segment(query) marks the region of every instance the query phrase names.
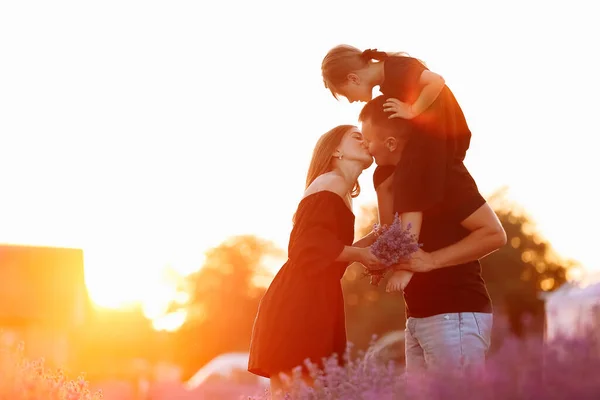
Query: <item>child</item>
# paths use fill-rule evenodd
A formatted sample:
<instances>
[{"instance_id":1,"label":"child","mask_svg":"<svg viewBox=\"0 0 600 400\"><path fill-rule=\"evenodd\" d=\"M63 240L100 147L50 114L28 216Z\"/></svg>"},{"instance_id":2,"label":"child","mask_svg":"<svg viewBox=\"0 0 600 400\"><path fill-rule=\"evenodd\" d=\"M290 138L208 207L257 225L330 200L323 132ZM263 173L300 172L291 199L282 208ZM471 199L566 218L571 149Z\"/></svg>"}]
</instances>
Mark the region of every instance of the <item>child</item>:
<instances>
[{"instance_id":1,"label":"child","mask_svg":"<svg viewBox=\"0 0 600 400\"><path fill-rule=\"evenodd\" d=\"M390 118L410 119L415 133L408 142L393 175L391 184L393 195L393 211L399 213L404 227L411 225L412 232L418 237L424 212L434 210L437 203L450 200L444 198L445 187L454 186L473 179L462 163L470 143L471 133L459 104L441 76L429 70L424 63L403 53L387 53L371 49L363 51L348 45L339 45L329 51L322 62L322 74L325 85L335 97L344 96L350 102L371 100L373 89L376 85L387 99L383 110L390 113ZM408 283L409 275L405 272L393 273L387 289L402 290Z\"/></svg>"}]
</instances>

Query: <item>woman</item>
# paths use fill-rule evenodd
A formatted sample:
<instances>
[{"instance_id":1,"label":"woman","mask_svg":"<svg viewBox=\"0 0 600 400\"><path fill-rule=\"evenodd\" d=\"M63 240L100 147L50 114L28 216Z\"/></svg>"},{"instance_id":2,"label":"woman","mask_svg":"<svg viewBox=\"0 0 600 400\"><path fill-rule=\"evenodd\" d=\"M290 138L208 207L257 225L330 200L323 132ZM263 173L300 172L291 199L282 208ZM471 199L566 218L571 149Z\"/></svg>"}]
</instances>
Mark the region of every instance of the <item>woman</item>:
<instances>
[{"instance_id":1,"label":"woman","mask_svg":"<svg viewBox=\"0 0 600 400\"><path fill-rule=\"evenodd\" d=\"M306 189L296 211L288 248L288 260L279 271L261 301L253 329L248 370L255 374L270 378L272 395L283 389L280 374L290 374L293 368L303 365L306 358L318 365L325 358L337 354L338 360L342 361L346 346L344 303L340 281L349 263L358 262L368 267L377 268L380 263L367 247L352 247L355 217L352 211L352 198L358 196L360 189L357 180L362 171L370 166L373 161L364 144L361 132L355 126L341 125L322 135L315 147L306 180Z\"/></svg>"}]
</instances>

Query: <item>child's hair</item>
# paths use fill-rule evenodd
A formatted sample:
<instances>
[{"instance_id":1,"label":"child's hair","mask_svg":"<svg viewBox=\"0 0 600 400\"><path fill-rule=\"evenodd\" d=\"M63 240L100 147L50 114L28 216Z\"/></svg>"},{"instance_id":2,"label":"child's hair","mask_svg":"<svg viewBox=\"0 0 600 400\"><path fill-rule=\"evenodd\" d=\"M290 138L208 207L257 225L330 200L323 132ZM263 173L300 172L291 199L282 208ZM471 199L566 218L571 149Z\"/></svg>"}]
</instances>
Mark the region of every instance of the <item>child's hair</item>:
<instances>
[{"instance_id":1,"label":"child's hair","mask_svg":"<svg viewBox=\"0 0 600 400\"><path fill-rule=\"evenodd\" d=\"M408 56L408 54L402 52L388 53L380 51L376 49L369 49L362 51L355 47L348 45L338 45L330 50L323 59L322 64L322 75L325 87L329 89L334 97L338 99L338 88L346 82L348 74L366 68L372 60L383 61L391 56Z\"/></svg>"}]
</instances>

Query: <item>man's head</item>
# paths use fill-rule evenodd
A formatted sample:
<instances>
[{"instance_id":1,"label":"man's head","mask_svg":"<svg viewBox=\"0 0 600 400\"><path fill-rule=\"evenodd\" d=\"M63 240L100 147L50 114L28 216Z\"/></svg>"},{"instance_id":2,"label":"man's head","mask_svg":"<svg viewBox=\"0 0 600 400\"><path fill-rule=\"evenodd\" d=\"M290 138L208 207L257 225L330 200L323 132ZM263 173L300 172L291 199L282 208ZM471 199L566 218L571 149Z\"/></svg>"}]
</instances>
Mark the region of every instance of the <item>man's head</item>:
<instances>
[{"instance_id":1,"label":"man's head","mask_svg":"<svg viewBox=\"0 0 600 400\"><path fill-rule=\"evenodd\" d=\"M359 116L359 120L362 124L362 129L363 136L369 151L374 158L377 165L394 165L399 162L404 146L410 134L412 127L410 121L399 118L389 118L390 113L384 112L384 104L387 98L383 96L378 96L366 104L363 108Z\"/></svg>"}]
</instances>

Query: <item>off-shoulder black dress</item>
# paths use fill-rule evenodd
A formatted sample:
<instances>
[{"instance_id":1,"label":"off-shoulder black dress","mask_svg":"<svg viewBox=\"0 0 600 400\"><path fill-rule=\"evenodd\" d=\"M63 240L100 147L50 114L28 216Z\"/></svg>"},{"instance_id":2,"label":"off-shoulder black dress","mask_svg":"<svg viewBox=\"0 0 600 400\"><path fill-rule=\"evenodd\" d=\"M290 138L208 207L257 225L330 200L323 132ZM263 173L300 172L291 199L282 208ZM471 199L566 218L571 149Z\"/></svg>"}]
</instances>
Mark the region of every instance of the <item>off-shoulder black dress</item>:
<instances>
[{"instance_id":1,"label":"off-shoulder black dress","mask_svg":"<svg viewBox=\"0 0 600 400\"><path fill-rule=\"evenodd\" d=\"M354 215L340 196L330 191L320 191L307 196L299 204L289 242L288 259L275 277L260 303L252 333L248 371L266 377L282 372L290 372L294 367L303 365L306 358L318 364L324 359L336 353L341 363L346 346L346 335L344 305L341 283L341 279L349 263L335 261L346 245L351 245L354 238Z\"/></svg>"}]
</instances>

